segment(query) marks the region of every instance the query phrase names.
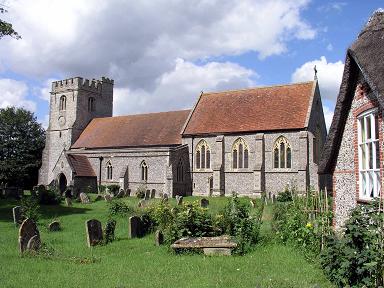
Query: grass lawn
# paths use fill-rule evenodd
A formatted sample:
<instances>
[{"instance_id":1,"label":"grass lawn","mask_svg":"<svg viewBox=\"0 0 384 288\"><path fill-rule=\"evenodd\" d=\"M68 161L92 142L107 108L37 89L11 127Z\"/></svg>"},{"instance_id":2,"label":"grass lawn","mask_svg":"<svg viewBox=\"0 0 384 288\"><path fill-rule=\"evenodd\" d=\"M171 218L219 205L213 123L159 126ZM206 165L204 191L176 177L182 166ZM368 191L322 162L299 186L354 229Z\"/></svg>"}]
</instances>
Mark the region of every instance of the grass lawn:
<instances>
[{"instance_id":1,"label":"grass lawn","mask_svg":"<svg viewBox=\"0 0 384 288\"><path fill-rule=\"evenodd\" d=\"M292 248L269 241L271 206L267 206L263 215L262 242L253 251L245 256L219 257L206 257L202 255L176 255L169 253L166 247L155 247L153 233L141 239L128 239L128 220L124 218L117 218L116 234L117 240L106 246L87 248L84 221L93 218L99 219L105 225L107 218L107 202L101 201L86 205L75 202L72 208L61 206L42 206L42 215L39 225L42 240L52 252L52 256L41 257L20 256L18 250L18 229L12 223L12 207L18 204L18 201L0 199L0 287L166 287L258 287L333 287L323 274L320 268L308 263L303 256ZM213 212L218 211L226 202L226 198L209 198L210 208ZM59 232L48 232L46 226L54 217L60 220L63 230ZM126 202L134 208L139 200L127 197ZM184 201L195 201L198 197L187 197Z\"/></svg>"}]
</instances>

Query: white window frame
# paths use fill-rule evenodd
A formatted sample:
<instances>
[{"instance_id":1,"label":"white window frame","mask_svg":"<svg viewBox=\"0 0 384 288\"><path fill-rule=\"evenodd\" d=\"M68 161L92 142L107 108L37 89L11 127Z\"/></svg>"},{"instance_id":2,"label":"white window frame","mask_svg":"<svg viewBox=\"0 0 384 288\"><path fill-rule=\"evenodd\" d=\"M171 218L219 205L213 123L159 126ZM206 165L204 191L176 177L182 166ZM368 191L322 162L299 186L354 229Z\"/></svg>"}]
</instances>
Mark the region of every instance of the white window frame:
<instances>
[{"instance_id":1,"label":"white window frame","mask_svg":"<svg viewBox=\"0 0 384 288\"><path fill-rule=\"evenodd\" d=\"M378 112L377 108L373 108L362 113L357 117L358 125L358 146L359 180L359 199L366 200L371 200L376 197L380 197L381 187L380 162L379 160L379 167L377 167L376 151L378 146L380 152L379 135L376 135L376 125L380 125L376 121L376 117L378 121ZM371 122L370 128L371 138L368 139L367 120L369 118ZM372 145L372 168L370 168L370 160L369 145ZM365 141L362 141L363 132L362 128L364 124L364 136ZM363 161L363 149L365 152L365 161ZM378 126L378 130L380 131L380 126ZM373 189L371 194L371 189Z\"/></svg>"}]
</instances>

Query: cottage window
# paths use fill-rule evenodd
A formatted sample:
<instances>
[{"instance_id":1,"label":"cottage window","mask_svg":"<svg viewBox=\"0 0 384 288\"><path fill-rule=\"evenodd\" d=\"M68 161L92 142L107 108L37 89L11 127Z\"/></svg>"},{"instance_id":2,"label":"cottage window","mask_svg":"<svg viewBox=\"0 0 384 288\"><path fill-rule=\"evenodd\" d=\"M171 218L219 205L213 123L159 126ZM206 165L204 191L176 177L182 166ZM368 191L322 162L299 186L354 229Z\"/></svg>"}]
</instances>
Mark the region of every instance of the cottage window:
<instances>
[{"instance_id":1,"label":"cottage window","mask_svg":"<svg viewBox=\"0 0 384 288\"><path fill-rule=\"evenodd\" d=\"M369 110L358 117L358 143L359 171L359 184L360 198L368 200L380 196L381 189L380 178L380 158L379 135L379 127L377 110Z\"/></svg>"},{"instance_id":2,"label":"cottage window","mask_svg":"<svg viewBox=\"0 0 384 288\"><path fill-rule=\"evenodd\" d=\"M112 180L113 174L113 169L112 165L110 161L108 161L106 165L107 176L107 180Z\"/></svg>"},{"instance_id":3,"label":"cottage window","mask_svg":"<svg viewBox=\"0 0 384 288\"><path fill-rule=\"evenodd\" d=\"M275 141L275 142L273 150L273 158L274 168L291 168L292 158L292 152L290 144L286 138L282 136Z\"/></svg>"},{"instance_id":4,"label":"cottage window","mask_svg":"<svg viewBox=\"0 0 384 288\"><path fill-rule=\"evenodd\" d=\"M147 182L148 178L148 167L145 161L144 160L141 164L141 180Z\"/></svg>"},{"instance_id":5,"label":"cottage window","mask_svg":"<svg viewBox=\"0 0 384 288\"><path fill-rule=\"evenodd\" d=\"M177 169L176 178L177 182L183 182L184 180L184 170L182 161L180 158L178 165L177 164Z\"/></svg>"},{"instance_id":6,"label":"cottage window","mask_svg":"<svg viewBox=\"0 0 384 288\"><path fill-rule=\"evenodd\" d=\"M238 138L234 143L232 147L232 167L233 169L244 168L248 168L249 164L248 162L249 160L249 149L247 144L244 139L240 138Z\"/></svg>"},{"instance_id":7,"label":"cottage window","mask_svg":"<svg viewBox=\"0 0 384 288\"><path fill-rule=\"evenodd\" d=\"M89 97L88 100L88 111L90 112L95 111L95 98L91 97Z\"/></svg>"},{"instance_id":8,"label":"cottage window","mask_svg":"<svg viewBox=\"0 0 384 288\"><path fill-rule=\"evenodd\" d=\"M205 140L201 140L196 147L196 169L210 169L210 148Z\"/></svg>"},{"instance_id":9,"label":"cottage window","mask_svg":"<svg viewBox=\"0 0 384 288\"><path fill-rule=\"evenodd\" d=\"M60 98L59 106L59 110L61 111L66 110L66 96L62 95Z\"/></svg>"}]
</instances>

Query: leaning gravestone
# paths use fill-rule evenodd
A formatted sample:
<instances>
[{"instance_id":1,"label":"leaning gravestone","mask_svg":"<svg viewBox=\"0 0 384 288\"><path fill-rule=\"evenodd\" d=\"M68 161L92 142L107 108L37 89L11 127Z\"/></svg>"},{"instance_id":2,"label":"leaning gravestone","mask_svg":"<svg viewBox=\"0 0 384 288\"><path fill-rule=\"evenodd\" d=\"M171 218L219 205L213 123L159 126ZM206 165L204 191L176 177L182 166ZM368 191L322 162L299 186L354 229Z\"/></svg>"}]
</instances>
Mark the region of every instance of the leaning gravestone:
<instances>
[{"instance_id":1,"label":"leaning gravestone","mask_svg":"<svg viewBox=\"0 0 384 288\"><path fill-rule=\"evenodd\" d=\"M80 197L81 203L85 204L89 204L90 202L88 195L86 193L82 192L81 194L80 192Z\"/></svg>"},{"instance_id":2,"label":"leaning gravestone","mask_svg":"<svg viewBox=\"0 0 384 288\"><path fill-rule=\"evenodd\" d=\"M135 238L142 237L143 235L143 225L141 220L140 217L136 216L133 216L129 218L129 238Z\"/></svg>"},{"instance_id":3,"label":"leaning gravestone","mask_svg":"<svg viewBox=\"0 0 384 288\"><path fill-rule=\"evenodd\" d=\"M35 236L31 237L27 244L27 250L36 251L38 251L39 250L41 246L41 242L40 237L39 235L33 235Z\"/></svg>"},{"instance_id":4,"label":"leaning gravestone","mask_svg":"<svg viewBox=\"0 0 384 288\"><path fill-rule=\"evenodd\" d=\"M146 205L146 200L145 199L141 199L138 203L138 207L140 208L144 208Z\"/></svg>"},{"instance_id":5,"label":"leaning gravestone","mask_svg":"<svg viewBox=\"0 0 384 288\"><path fill-rule=\"evenodd\" d=\"M33 243L36 243L38 239L40 242L40 234L35 222L31 219L27 218L27 219L23 221L20 227L19 232L19 251L22 253L28 249L28 244L32 237L37 236L37 238L34 238ZM35 245L32 246L35 247Z\"/></svg>"},{"instance_id":6,"label":"leaning gravestone","mask_svg":"<svg viewBox=\"0 0 384 288\"><path fill-rule=\"evenodd\" d=\"M110 194L106 194L105 193L104 198L106 202L111 202L112 200L112 196Z\"/></svg>"},{"instance_id":7,"label":"leaning gravestone","mask_svg":"<svg viewBox=\"0 0 384 288\"><path fill-rule=\"evenodd\" d=\"M131 189L126 189L125 194L125 196L130 197L131 193Z\"/></svg>"},{"instance_id":8,"label":"leaning gravestone","mask_svg":"<svg viewBox=\"0 0 384 288\"><path fill-rule=\"evenodd\" d=\"M51 222L48 226L48 230L51 232L60 231L61 229L61 225L59 221L55 221Z\"/></svg>"},{"instance_id":9,"label":"leaning gravestone","mask_svg":"<svg viewBox=\"0 0 384 288\"><path fill-rule=\"evenodd\" d=\"M157 230L155 234L155 245L158 246L162 245L164 242L164 237L163 233L159 230Z\"/></svg>"},{"instance_id":10,"label":"leaning gravestone","mask_svg":"<svg viewBox=\"0 0 384 288\"><path fill-rule=\"evenodd\" d=\"M144 199L147 200L150 198L150 190L146 190Z\"/></svg>"},{"instance_id":11,"label":"leaning gravestone","mask_svg":"<svg viewBox=\"0 0 384 288\"><path fill-rule=\"evenodd\" d=\"M168 202L168 194L167 193L163 193L162 198L162 202L164 202L164 203Z\"/></svg>"},{"instance_id":12,"label":"leaning gravestone","mask_svg":"<svg viewBox=\"0 0 384 288\"><path fill-rule=\"evenodd\" d=\"M182 205L183 200L183 196L178 196L180 195L176 196L176 204L178 205Z\"/></svg>"},{"instance_id":13,"label":"leaning gravestone","mask_svg":"<svg viewBox=\"0 0 384 288\"><path fill-rule=\"evenodd\" d=\"M21 224L22 220L22 208L19 206L15 206L13 209L13 215L14 223L16 226L20 224Z\"/></svg>"},{"instance_id":14,"label":"leaning gravestone","mask_svg":"<svg viewBox=\"0 0 384 288\"><path fill-rule=\"evenodd\" d=\"M208 207L209 203L209 200L205 199L207 198L202 198L200 201L200 206L204 208Z\"/></svg>"},{"instance_id":15,"label":"leaning gravestone","mask_svg":"<svg viewBox=\"0 0 384 288\"><path fill-rule=\"evenodd\" d=\"M67 198L66 196L65 201L67 207L71 207L72 205L72 199L68 197Z\"/></svg>"},{"instance_id":16,"label":"leaning gravestone","mask_svg":"<svg viewBox=\"0 0 384 288\"><path fill-rule=\"evenodd\" d=\"M116 221L117 220L111 219L106 223L105 232L105 239L106 243L108 243L114 241L115 237L115 233Z\"/></svg>"},{"instance_id":17,"label":"leaning gravestone","mask_svg":"<svg viewBox=\"0 0 384 288\"><path fill-rule=\"evenodd\" d=\"M116 196L114 197L119 198L120 198L124 197L125 191L124 193L124 189L120 189Z\"/></svg>"},{"instance_id":18,"label":"leaning gravestone","mask_svg":"<svg viewBox=\"0 0 384 288\"><path fill-rule=\"evenodd\" d=\"M152 188L150 197L151 199L155 198L156 194L156 190L154 188L153 190Z\"/></svg>"},{"instance_id":19,"label":"leaning gravestone","mask_svg":"<svg viewBox=\"0 0 384 288\"><path fill-rule=\"evenodd\" d=\"M101 222L95 219L91 219L91 220L86 221L85 225L86 227L87 241L88 247L94 246L98 244L103 241L103 236Z\"/></svg>"}]
</instances>

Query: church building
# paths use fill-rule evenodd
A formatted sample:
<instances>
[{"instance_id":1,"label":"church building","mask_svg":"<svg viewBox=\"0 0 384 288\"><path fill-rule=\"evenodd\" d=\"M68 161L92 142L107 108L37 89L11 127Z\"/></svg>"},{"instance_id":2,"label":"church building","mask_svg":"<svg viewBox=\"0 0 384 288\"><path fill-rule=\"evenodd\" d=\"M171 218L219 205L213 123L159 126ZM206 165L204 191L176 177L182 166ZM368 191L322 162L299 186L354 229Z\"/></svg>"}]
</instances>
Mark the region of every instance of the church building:
<instances>
[{"instance_id":1,"label":"church building","mask_svg":"<svg viewBox=\"0 0 384 288\"><path fill-rule=\"evenodd\" d=\"M259 197L263 191L270 196L284 190L287 185L295 187L301 193L310 187L317 188L324 185L324 179L317 174L319 159L326 136L326 129L319 89L317 80L308 82L201 94L192 110L175 111L112 117L113 99L113 80L105 78L90 81L77 77L52 83L49 124L38 184L57 185L62 193L71 184L76 194L88 190L97 191L97 186L115 184L132 195L140 188L155 191L156 196L166 193L171 196L180 195L230 195L234 192L252 197Z\"/></svg>"}]
</instances>

